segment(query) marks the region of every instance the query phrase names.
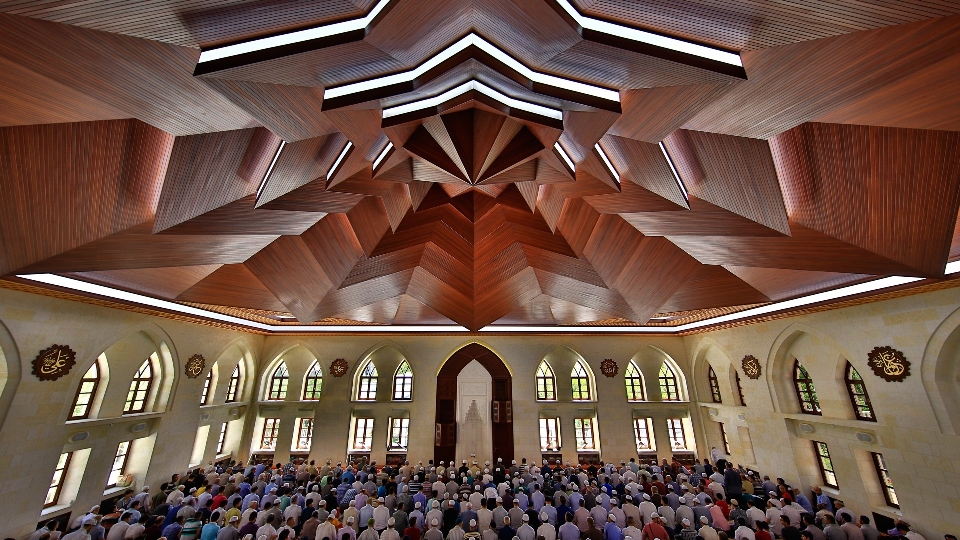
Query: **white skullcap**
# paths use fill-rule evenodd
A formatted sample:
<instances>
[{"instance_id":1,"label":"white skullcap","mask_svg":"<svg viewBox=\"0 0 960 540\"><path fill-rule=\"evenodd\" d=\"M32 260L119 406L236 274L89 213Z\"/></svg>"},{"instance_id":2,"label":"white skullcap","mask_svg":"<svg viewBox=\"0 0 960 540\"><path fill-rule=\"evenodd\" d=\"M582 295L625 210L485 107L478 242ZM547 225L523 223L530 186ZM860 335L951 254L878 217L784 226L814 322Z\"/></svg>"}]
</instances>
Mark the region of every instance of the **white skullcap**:
<instances>
[{"instance_id":1,"label":"white skullcap","mask_svg":"<svg viewBox=\"0 0 960 540\"><path fill-rule=\"evenodd\" d=\"M436 526L440 523L439 522L437 518L433 518L431 521L431 525Z\"/></svg>"},{"instance_id":2,"label":"white skullcap","mask_svg":"<svg viewBox=\"0 0 960 540\"><path fill-rule=\"evenodd\" d=\"M381 503L385 502L385 499L383 497L378 497L380 498L376 499L378 503L379 502Z\"/></svg>"},{"instance_id":3,"label":"white skullcap","mask_svg":"<svg viewBox=\"0 0 960 540\"><path fill-rule=\"evenodd\" d=\"M415 504L415 508L421 508L422 504L421 502L417 501Z\"/></svg>"},{"instance_id":4,"label":"white skullcap","mask_svg":"<svg viewBox=\"0 0 960 540\"><path fill-rule=\"evenodd\" d=\"M239 516L233 515L235 516L231 516L228 521L230 523L238 522L239 520Z\"/></svg>"},{"instance_id":5,"label":"white skullcap","mask_svg":"<svg viewBox=\"0 0 960 540\"><path fill-rule=\"evenodd\" d=\"M354 521L354 517L352 516L346 518L346 523L348 524L352 524Z\"/></svg>"},{"instance_id":6,"label":"white skullcap","mask_svg":"<svg viewBox=\"0 0 960 540\"><path fill-rule=\"evenodd\" d=\"M356 502L355 500L351 500L349 503L349 506L354 507L356 506Z\"/></svg>"},{"instance_id":7,"label":"white skullcap","mask_svg":"<svg viewBox=\"0 0 960 540\"><path fill-rule=\"evenodd\" d=\"M708 523L708 518L705 516L701 516L700 519L701 523L706 524Z\"/></svg>"},{"instance_id":8,"label":"white skullcap","mask_svg":"<svg viewBox=\"0 0 960 540\"><path fill-rule=\"evenodd\" d=\"M521 520L524 522L528 522L530 518L528 514L523 514Z\"/></svg>"},{"instance_id":9,"label":"white skullcap","mask_svg":"<svg viewBox=\"0 0 960 540\"><path fill-rule=\"evenodd\" d=\"M388 526L394 526L395 524L395 518L391 517L390 517L387 522Z\"/></svg>"},{"instance_id":10,"label":"white skullcap","mask_svg":"<svg viewBox=\"0 0 960 540\"><path fill-rule=\"evenodd\" d=\"M541 512L539 518L540 516L541 521L547 521L549 517L547 513L545 512Z\"/></svg>"},{"instance_id":11,"label":"white skullcap","mask_svg":"<svg viewBox=\"0 0 960 540\"><path fill-rule=\"evenodd\" d=\"M612 522L616 520L616 516L612 513L607 515L607 520Z\"/></svg>"},{"instance_id":12,"label":"white skullcap","mask_svg":"<svg viewBox=\"0 0 960 540\"><path fill-rule=\"evenodd\" d=\"M689 519L685 518L684 517L681 521L681 525L682 524L685 526L689 526L690 524L690 523Z\"/></svg>"},{"instance_id":13,"label":"white skullcap","mask_svg":"<svg viewBox=\"0 0 960 540\"><path fill-rule=\"evenodd\" d=\"M496 500L496 502L501 503L503 502L503 499L501 497L497 497Z\"/></svg>"},{"instance_id":14,"label":"white skullcap","mask_svg":"<svg viewBox=\"0 0 960 540\"><path fill-rule=\"evenodd\" d=\"M651 498L648 494L644 493L642 496L643 500L648 501L652 500L651 499Z\"/></svg>"},{"instance_id":15,"label":"white skullcap","mask_svg":"<svg viewBox=\"0 0 960 540\"><path fill-rule=\"evenodd\" d=\"M96 518L93 516L88 516L90 517L86 517L82 522L82 525L95 525L96 523Z\"/></svg>"},{"instance_id":16,"label":"white skullcap","mask_svg":"<svg viewBox=\"0 0 960 540\"><path fill-rule=\"evenodd\" d=\"M474 527L477 526L477 521L474 519L470 519L469 524L470 527Z\"/></svg>"},{"instance_id":17,"label":"white skullcap","mask_svg":"<svg viewBox=\"0 0 960 540\"><path fill-rule=\"evenodd\" d=\"M660 518L660 515L658 513L654 513L652 514L651 515L651 519L658 518Z\"/></svg>"}]
</instances>

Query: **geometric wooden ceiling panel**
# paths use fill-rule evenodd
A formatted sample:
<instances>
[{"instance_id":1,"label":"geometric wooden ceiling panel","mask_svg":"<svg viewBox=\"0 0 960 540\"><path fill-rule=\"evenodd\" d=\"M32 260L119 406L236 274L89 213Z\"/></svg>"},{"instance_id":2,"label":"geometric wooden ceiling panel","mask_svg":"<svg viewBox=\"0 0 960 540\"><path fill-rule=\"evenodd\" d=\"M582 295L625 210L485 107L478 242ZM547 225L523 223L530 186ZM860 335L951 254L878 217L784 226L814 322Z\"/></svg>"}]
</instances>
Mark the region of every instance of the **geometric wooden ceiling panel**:
<instances>
[{"instance_id":1,"label":"geometric wooden ceiling panel","mask_svg":"<svg viewBox=\"0 0 960 540\"><path fill-rule=\"evenodd\" d=\"M960 258L960 75L960 19L956 5L902 0L844 5L842 11L812 0L748 5L724 0L660 2L572 1L579 15L637 28L739 54L741 66L651 47L584 27L552 0L487 0L428 2L391 0L383 11L350 33L208 62L216 47L338 21L359 21L375 7L373 0L267 4L206 0L165 5L91 0L82 4L0 0L0 185L0 274L52 272L161 298L235 310L278 313L308 324L325 318L368 324L459 324L474 331L490 324L574 325L643 323L660 313L707 314L737 310L889 275L940 277L949 258Z\"/></svg>"}]
</instances>

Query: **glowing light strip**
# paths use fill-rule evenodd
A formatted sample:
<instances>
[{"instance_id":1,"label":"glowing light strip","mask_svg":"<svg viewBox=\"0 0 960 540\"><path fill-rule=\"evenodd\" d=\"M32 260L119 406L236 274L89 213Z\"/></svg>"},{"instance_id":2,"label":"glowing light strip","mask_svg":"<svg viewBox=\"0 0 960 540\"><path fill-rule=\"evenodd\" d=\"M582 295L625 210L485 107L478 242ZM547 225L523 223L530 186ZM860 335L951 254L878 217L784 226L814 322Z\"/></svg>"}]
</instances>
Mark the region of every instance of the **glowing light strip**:
<instances>
[{"instance_id":1,"label":"glowing light strip","mask_svg":"<svg viewBox=\"0 0 960 540\"><path fill-rule=\"evenodd\" d=\"M554 145L554 147L558 152L562 158L569 167L571 171L575 171L575 164L567 153L560 144L558 140Z\"/></svg>"},{"instance_id":2,"label":"glowing light strip","mask_svg":"<svg viewBox=\"0 0 960 540\"><path fill-rule=\"evenodd\" d=\"M458 96L473 90L477 91L511 108L562 121L562 111L515 99L505 95L475 80L470 80L439 95L421 100L389 108L383 110L382 115L384 119L428 108L435 107Z\"/></svg>"},{"instance_id":3,"label":"glowing light strip","mask_svg":"<svg viewBox=\"0 0 960 540\"><path fill-rule=\"evenodd\" d=\"M362 333L389 332L403 333L416 332L456 333L468 331L465 327L452 325L414 326L353 326L343 325L331 326L297 325L285 326L265 324L202 309L52 274L17 275L23 279L85 293L134 303L189 315L207 318L260 330L282 333L287 332L312 333L335 332L341 333L350 332ZM641 333L673 334L708 326L757 316L884 289L919 281L923 278L892 276L833 290L817 293L786 301L778 302L739 312L673 327L609 327L593 326L587 327L565 326L490 326L483 328L480 332L523 333ZM960 260L946 264L945 275L960 273Z\"/></svg>"},{"instance_id":4,"label":"glowing light strip","mask_svg":"<svg viewBox=\"0 0 960 540\"><path fill-rule=\"evenodd\" d=\"M336 35L366 28L381 11L386 7L390 0L380 0L368 14L364 17L282 34L202 51L198 63L203 63L257 51Z\"/></svg>"},{"instance_id":5,"label":"glowing light strip","mask_svg":"<svg viewBox=\"0 0 960 540\"><path fill-rule=\"evenodd\" d=\"M582 28L667 49L708 59L728 64L742 67L742 61L738 54L649 32L586 16L578 12L568 0L556 0L557 4Z\"/></svg>"},{"instance_id":6,"label":"glowing light strip","mask_svg":"<svg viewBox=\"0 0 960 540\"><path fill-rule=\"evenodd\" d=\"M402 326L364 326L334 325L328 326L294 325L285 326L265 324L219 313L142 295L52 274L19 275L18 277L35 282L64 288L80 292L148 306L164 310L216 320L255 329L280 333L287 332L351 332L364 333L387 332L466 332L467 328L452 325L438 326L439 325L423 326L410 325Z\"/></svg>"},{"instance_id":7,"label":"glowing light strip","mask_svg":"<svg viewBox=\"0 0 960 540\"><path fill-rule=\"evenodd\" d=\"M256 197L258 200L262 191L265 187L277 162L284 147L286 143L285 141L281 141L280 145L279 145L275 155L266 172L256 192Z\"/></svg>"},{"instance_id":8,"label":"glowing light strip","mask_svg":"<svg viewBox=\"0 0 960 540\"><path fill-rule=\"evenodd\" d=\"M511 56L476 34L470 33L433 56L413 70L349 84L324 90L324 99L331 99L391 85L413 81L450 58L472 46L477 47L526 78L538 83L619 103L620 99L618 91L534 71Z\"/></svg>"},{"instance_id":9,"label":"glowing light strip","mask_svg":"<svg viewBox=\"0 0 960 540\"><path fill-rule=\"evenodd\" d=\"M670 155L662 141L658 143L661 150L666 159L676 181L686 201L689 201L688 193L682 180L676 168Z\"/></svg>"},{"instance_id":10,"label":"glowing light strip","mask_svg":"<svg viewBox=\"0 0 960 540\"><path fill-rule=\"evenodd\" d=\"M348 152L352 146L352 142L348 140L343 149L331 167L328 171L326 175L326 179L329 180L335 173L342 160L345 158Z\"/></svg>"},{"instance_id":11,"label":"glowing light strip","mask_svg":"<svg viewBox=\"0 0 960 540\"><path fill-rule=\"evenodd\" d=\"M612 174L616 180L619 185L620 181L620 176L605 152L599 143L595 143L595 148L598 152L602 160L608 169Z\"/></svg>"},{"instance_id":12,"label":"glowing light strip","mask_svg":"<svg viewBox=\"0 0 960 540\"><path fill-rule=\"evenodd\" d=\"M381 162L387 155L394 146L392 142L388 142L388 143L373 162L372 169L376 170Z\"/></svg>"}]
</instances>

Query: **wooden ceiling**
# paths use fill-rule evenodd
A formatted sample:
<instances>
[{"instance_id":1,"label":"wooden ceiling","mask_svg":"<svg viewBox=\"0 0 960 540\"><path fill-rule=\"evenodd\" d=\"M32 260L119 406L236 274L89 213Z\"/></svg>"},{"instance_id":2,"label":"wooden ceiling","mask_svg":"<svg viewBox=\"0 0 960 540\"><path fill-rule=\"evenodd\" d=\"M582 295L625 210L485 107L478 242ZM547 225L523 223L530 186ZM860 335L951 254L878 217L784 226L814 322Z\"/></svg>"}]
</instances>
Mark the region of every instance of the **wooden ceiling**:
<instances>
[{"instance_id":1,"label":"wooden ceiling","mask_svg":"<svg viewBox=\"0 0 960 540\"><path fill-rule=\"evenodd\" d=\"M362 32L295 51L198 69L201 50L366 15L375 1L238 0L89 1L0 0L0 275L56 273L170 300L300 320L390 324L458 324L474 330L493 324L584 325L613 321L626 324L734 310L888 275L942 278L945 262L960 255L960 3L945 0L826 3L813 0L784 3L720 0L573 0L581 14L740 53L744 73L627 44L578 29L552 0L395 0ZM413 69L472 32L535 72L620 92L619 104L538 82L474 46L410 82L324 102L327 89ZM469 80L538 108L523 109L475 89L409 114L385 117L382 111L444 92Z\"/></svg>"}]
</instances>

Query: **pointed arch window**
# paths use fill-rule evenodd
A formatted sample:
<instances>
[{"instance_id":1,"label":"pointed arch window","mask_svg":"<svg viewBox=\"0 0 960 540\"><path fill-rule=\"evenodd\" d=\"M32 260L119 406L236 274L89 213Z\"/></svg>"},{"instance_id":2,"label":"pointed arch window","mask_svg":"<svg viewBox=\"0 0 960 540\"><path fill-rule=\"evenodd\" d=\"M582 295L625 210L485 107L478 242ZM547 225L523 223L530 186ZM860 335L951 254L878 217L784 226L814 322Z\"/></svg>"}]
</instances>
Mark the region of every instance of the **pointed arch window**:
<instances>
[{"instance_id":1,"label":"pointed arch window","mask_svg":"<svg viewBox=\"0 0 960 540\"><path fill-rule=\"evenodd\" d=\"M241 360L234 369L229 379L228 384L225 402L228 403L236 402L240 396L240 390L242 386Z\"/></svg>"},{"instance_id":2,"label":"pointed arch window","mask_svg":"<svg viewBox=\"0 0 960 540\"><path fill-rule=\"evenodd\" d=\"M814 385L812 379L805 368L796 359L794 371L794 382L800 407L802 413L816 415L821 415L822 413Z\"/></svg>"},{"instance_id":3,"label":"pointed arch window","mask_svg":"<svg viewBox=\"0 0 960 540\"><path fill-rule=\"evenodd\" d=\"M587 371L581 360L575 363L571 373L572 399L575 401L589 401L591 397L590 383Z\"/></svg>"},{"instance_id":4,"label":"pointed arch window","mask_svg":"<svg viewBox=\"0 0 960 540\"><path fill-rule=\"evenodd\" d=\"M858 420L873 421L877 421L863 380L852 364L848 360L845 370L845 384L856 416Z\"/></svg>"},{"instance_id":5,"label":"pointed arch window","mask_svg":"<svg viewBox=\"0 0 960 540\"><path fill-rule=\"evenodd\" d=\"M319 400L321 395L322 377L322 369L318 361L315 361L308 370L304 382L302 400Z\"/></svg>"},{"instance_id":6,"label":"pointed arch window","mask_svg":"<svg viewBox=\"0 0 960 540\"><path fill-rule=\"evenodd\" d=\"M208 405L212 397L212 393L210 392L212 383L213 375L212 368L207 374L205 378L200 400L200 405Z\"/></svg>"},{"instance_id":7,"label":"pointed arch window","mask_svg":"<svg viewBox=\"0 0 960 540\"><path fill-rule=\"evenodd\" d=\"M367 362L361 374L359 382L357 398L360 401L375 401L376 399L378 376L377 370L373 362Z\"/></svg>"},{"instance_id":8,"label":"pointed arch window","mask_svg":"<svg viewBox=\"0 0 960 540\"><path fill-rule=\"evenodd\" d=\"M141 365L135 374L130 386L123 411L123 414L132 414L145 412L148 394L153 380L153 369L149 357Z\"/></svg>"},{"instance_id":9,"label":"pointed arch window","mask_svg":"<svg viewBox=\"0 0 960 540\"><path fill-rule=\"evenodd\" d=\"M631 402L642 401L646 400L643 377L642 374L633 361L629 361L625 371L625 380L627 400Z\"/></svg>"},{"instance_id":10,"label":"pointed arch window","mask_svg":"<svg viewBox=\"0 0 960 540\"><path fill-rule=\"evenodd\" d=\"M411 367L407 361L403 360L396 370L394 378L394 385L393 400L402 401L408 401L412 400L412 389L413 375Z\"/></svg>"},{"instance_id":11,"label":"pointed arch window","mask_svg":"<svg viewBox=\"0 0 960 540\"><path fill-rule=\"evenodd\" d=\"M739 401L740 406L746 406L746 403L743 390L740 376L738 371L735 371L735 383L738 395Z\"/></svg>"},{"instance_id":12,"label":"pointed arch window","mask_svg":"<svg viewBox=\"0 0 960 540\"><path fill-rule=\"evenodd\" d=\"M286 399L287 392L289 381L289 374L285 362L281 362L274 371L271 376L269 386L267 399L280 401Z\"/></svg>"},{"instance_id":13,"label":"pointed arch window","mask_svg":"<svg viewBox=\"0 0 960 540\"><path fill-rule=\"evenodd\" d=\"M96 360L83 376L80 383L68 420L88 419L91 412L92 404L95 397L100 381L100 373L99 360Z\"/></svg>"},{"instance_id":14,"label":"pointed arch window","mask_svg":"<svg viewBox=\"0 0 960 540\"><path fill-rule=\"evenodd\" d=\"M712 366L708 366L708 377L713 403L722 403L722 396L720 390L718 379Z\"/></svg>"},{"instance_id":15,"label":"pointed arch window","mask_svg":"<svg viewBox=\"0 0 960 540\"><path fill-rule=\"evenodd\" d=\"M544 401L556 401L556 391L555 376L553 371L545 361L541 361L537 369L536 375L537 395L537 400Z\"/></svg>"},{"instance_id":16,"label":"pointed arch window","mask_svg":"<svg viewBox=\"0 0 960 540\"><path fill-rule=\"evenodd\" d=\"M663 401L680 401L676 376L668 364L664 363L661 367L658 374L658 379L661 397Z\"/></svg>"}]
</instances>

